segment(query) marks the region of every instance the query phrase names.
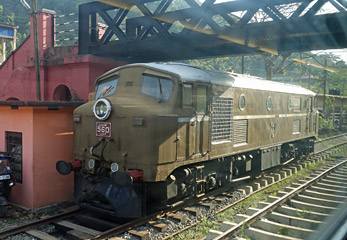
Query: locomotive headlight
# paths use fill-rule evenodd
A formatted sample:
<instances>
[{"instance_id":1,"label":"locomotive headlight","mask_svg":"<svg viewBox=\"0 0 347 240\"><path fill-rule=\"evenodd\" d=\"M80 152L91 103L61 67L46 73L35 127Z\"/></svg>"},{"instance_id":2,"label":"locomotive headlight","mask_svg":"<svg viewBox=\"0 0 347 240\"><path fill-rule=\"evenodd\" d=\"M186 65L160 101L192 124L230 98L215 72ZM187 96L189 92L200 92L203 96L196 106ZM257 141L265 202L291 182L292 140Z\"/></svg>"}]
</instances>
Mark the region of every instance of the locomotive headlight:
<instances>
[{"instance_id":1,"label":"locomotive headlight","mask_svg":"<svg viewBox=\"0 0 347 240\"><path fill-rule=\"evenodd\" d=\"M96 118L100 120L104 120L108 118L110 114L111 110L111 106L110 102L106 99L102 98L102 99L97 100L93 107L93 111Z\"/></svg>"}]
</instances>

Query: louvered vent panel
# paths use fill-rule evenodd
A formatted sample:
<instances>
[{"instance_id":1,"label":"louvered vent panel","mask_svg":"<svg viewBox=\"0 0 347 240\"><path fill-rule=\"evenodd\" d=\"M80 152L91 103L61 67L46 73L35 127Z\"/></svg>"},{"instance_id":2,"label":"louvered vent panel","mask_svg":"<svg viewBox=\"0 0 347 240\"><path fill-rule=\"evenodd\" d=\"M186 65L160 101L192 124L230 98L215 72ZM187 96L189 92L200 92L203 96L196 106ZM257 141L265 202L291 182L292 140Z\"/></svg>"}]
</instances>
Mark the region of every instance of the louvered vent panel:
<instances>
[{"instance_id":1,"label":"louvered vent panel","mask_svg":"<svg viewBox=\"0 0 347 240\"><path fill-rule=\"evenodd\" d=\"M248 139L248 120L246 119L242 120L235 120L234 123L234 145L244 144L247 143Z\"/></svg>"},{"instance_id":2,"label":"louvered vent panel","mask_svg":"<svg viewBox=\"0 0 347 240\"><path fill-rule=\"evenodd\" d=\"M294 120L293 123L293 134L301 133L300 132L301 124L301 120Z\"/></svg>"},{"instance_id":3,"label":"louvered vent panel","mask_svg":"<svg viewBox=\"0 0 347 240\"><path fill-rule=\"evenodd\" d=\"M294 97L292 100L293 111L296 112L300 112L301 110L301 98Z\"/></svg>"},{"instance_id":4,"label":"louvered vent panel","mask_svg":"<svg viewBox=\"0 0 347 240\"><path fill-rule=\"evenodd\" d=\"M212 104L212 112L213 110L212 119L212 128L211 133L212 139L212 143L215 143L227 141L231 141L232 139L232 130L233 108L233 99L231 98L217 98Z\"/></svg>"}]
</instances>

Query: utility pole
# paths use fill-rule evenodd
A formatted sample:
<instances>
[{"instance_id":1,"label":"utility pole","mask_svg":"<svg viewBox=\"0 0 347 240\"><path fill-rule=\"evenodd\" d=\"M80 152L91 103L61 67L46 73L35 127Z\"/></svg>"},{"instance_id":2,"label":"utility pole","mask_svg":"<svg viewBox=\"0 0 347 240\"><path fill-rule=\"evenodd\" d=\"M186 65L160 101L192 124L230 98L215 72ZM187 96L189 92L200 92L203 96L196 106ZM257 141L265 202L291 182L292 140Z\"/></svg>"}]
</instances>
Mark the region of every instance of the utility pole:
<instances>
[{"instance_id":1,"label":"utility pole","mask_svg":"<svg viewBox=\"0 0 347 240\"><path fill-rule=\"evenodd\" d=\"M39 56L38 37L38 33L37 14L37 4L36 0L32 0L33 8L32 14L33 16L33 21L34 39L34 44L35 60L35 64L36 82L36 86L37 100L40 101L41 101L41 96L40 77L40 63Z\"/></svg>"},{"instance_id":2,"label":"utility pole","mask_svg":"<svg viewBox=\"0 0 347 240\"><path fill-rule=\"evenodd\" d=\"M323 113L326 117L327 116L326 113L326 93L327 77L327 61L325 58L324 77L324 88L323 103Z\"/></svg>"},{"instance_id":3,"label":"utility pole","mask_svg":"<svg viewBox=\"0 0 347 240\"><path fill-rule=\"evenodd\" d=\"M242 55L241 62L241 73L244 74L244 55Z\"/></svg>"}]
</instances>

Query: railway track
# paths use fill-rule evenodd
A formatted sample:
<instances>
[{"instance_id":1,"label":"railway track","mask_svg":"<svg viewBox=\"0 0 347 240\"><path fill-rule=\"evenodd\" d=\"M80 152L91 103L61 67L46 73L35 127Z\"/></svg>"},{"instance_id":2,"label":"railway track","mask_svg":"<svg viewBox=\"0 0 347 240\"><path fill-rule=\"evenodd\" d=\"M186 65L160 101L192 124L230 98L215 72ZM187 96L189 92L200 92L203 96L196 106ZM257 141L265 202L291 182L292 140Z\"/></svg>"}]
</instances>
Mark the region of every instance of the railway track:
<instances>
[{"instance_id":1,"label":"railway track","mask_svg":"<svg viewBox=\"0 0 347 240\"><path fill-rule=\"evenodd\" d=\"M104 219L94 215L90 211L80 210L80 209L38 221L12 229L4 231L0 231L0 238L5 239L16 234L23 234L34 237L37 239L75 239L104 239L113 236L117 236L121 238L156 239L167 239L199 223L206 216L212 216L227 209L232 208L235 204L245 200L249 196L275 184L285 179L295 172L301 169L311 162L316 162L326 158L331 154L336 152L336 146L331 143L327 143L323 150L311 156L309 160L292 163L279 167L272 173L266 172L257 178L249 181L246 185L243 181L251 178L247 177L236 180L232 189L220 189L200 198L182 202L170 206L164 211L157 212L144 218L125 223L118 223L109 219ZM337 142L343 142L338 144L342 148L346 141L346 135L341 135L334 138L329 138L328 141ZM48 224L54 226L51 231L47 232L39 230L42 226ZM208 234L214 236L213 230Z\"/></svg>"},{"instance_id":2,"label":"railway track","mask_svg":"<svg viewBox=\"0 0 347 240\"><path fill-rule=\"evenodd\" d=\"M238 214L234 222L224 222L220 231L215 231L211 230L206 238L215 240L224 239L229 239L241 232L242 237L246 236L252 239L307 239L321 225L331 212L338 211L340 205L347 201L347 189L346 185L347 181L347 156L346 158L327 163L324 171L312 173L310 177L286 188L284 192L279 192L274 196L270 196L267 202L263 202L259 203L258 208L249 208L246 214Z\"/></svg>"}]
</instances>

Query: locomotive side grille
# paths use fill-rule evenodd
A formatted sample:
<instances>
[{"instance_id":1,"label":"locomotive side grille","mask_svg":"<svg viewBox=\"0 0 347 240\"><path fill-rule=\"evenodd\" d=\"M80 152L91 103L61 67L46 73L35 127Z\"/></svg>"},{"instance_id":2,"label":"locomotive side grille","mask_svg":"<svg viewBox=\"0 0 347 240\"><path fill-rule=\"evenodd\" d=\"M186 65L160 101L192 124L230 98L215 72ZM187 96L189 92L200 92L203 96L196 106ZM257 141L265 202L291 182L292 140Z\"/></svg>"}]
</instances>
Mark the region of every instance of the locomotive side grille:
<instances>
[{"instance_id":1,"label":"locomotive side grille","mask_svg":"<svg viewBox=\"0 0 347 240\"><path fill-rule=\"evenodd\" d=\"M297 134L300 133L301 125L301 120L297 119L299 120L294 120L293 123L293 134Z\"/></svg>"},{"instance_id":2,"label":"locomotive side grille","mask_svg":"<svg viewBox=\"0 0 347 240\"><path fill-rule=\"evenodd\" d=\"M234 123L234 145L246 144L248 140L248 120L246 119L242 120L235 120Z\"/></svg>"},{"instance_id":3,"label":"locomotive side grille","mask_svg":"<svg viewBox=\"0 0 347 240\"><path fill-rule=\"evenodd\" d=\"M233 99L231 98L217 98L212 104L212 112L213 110L212 118L212 124L211 131L212 143L217 143L221 142L230 141L232 140L233 108Z\"/></svg>"},{"instance_id":4,"label":"locomotive side grille","mask_svg":"<svg viewBox=\"0 0 347 240\"><path fill-rule=\"evenodd\" d=\"M301 98L296 97L295 96L292 100L293 111L296 112L300 112L301 110Z\"/></svg>"}]
</instances>

